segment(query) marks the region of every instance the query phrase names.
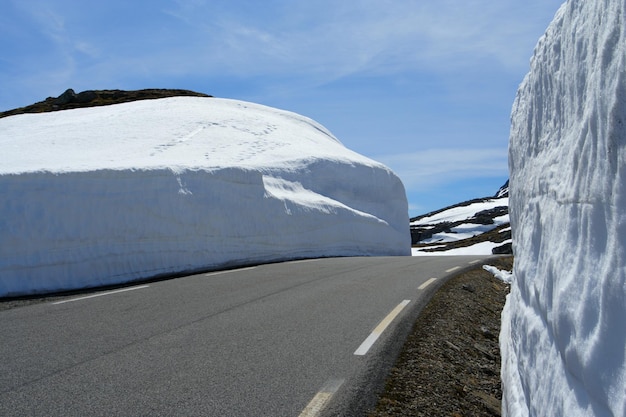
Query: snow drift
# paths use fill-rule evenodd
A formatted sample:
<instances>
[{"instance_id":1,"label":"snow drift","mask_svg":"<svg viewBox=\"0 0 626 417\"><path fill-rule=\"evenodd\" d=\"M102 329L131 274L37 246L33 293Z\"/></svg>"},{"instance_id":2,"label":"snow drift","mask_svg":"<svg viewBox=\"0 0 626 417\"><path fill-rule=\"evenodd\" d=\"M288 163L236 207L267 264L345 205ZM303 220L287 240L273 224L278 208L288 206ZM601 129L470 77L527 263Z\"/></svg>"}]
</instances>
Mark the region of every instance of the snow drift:
<instances>
[{"instance_id":1,"label":"snow drift","mask_svg":"<svg viewBox=\"0 0 626 417\"><path fill-rule=\"evenodd\" d=\"M504 411L507 416L626 416L626 326L624 322L626 315L626 75L625 0L571 0L562 6L536 48L529 73L521 84L513 107L510 143L510 211L515 259L513 287L503 313L501 344L503 357Z\"/></svg>"},{"instance_id":2,"label":"snow drift","mask_svg":"<svg viewBox=\"0 0 626 417\"><path fill-rule=\"evenodd\" d=\"M255 104L223 99L179 97L49 113L19 115L0 119L0 195L0 297L112 284L173 273L189 272L271 261L324 256L378 255L410 255L407 200L402 183L394 173L382 165L347 149L322 126L305 117Z\"/></svg>"}]
</instances>

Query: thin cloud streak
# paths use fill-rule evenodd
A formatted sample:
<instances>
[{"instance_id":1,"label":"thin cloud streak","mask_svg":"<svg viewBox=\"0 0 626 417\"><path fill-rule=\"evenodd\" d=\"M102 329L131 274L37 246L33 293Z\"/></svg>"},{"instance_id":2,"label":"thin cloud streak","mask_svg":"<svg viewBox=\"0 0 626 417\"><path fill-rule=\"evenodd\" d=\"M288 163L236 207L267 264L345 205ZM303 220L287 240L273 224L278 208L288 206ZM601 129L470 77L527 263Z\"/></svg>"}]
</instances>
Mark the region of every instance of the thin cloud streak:
<instances>
[{"instance_id":1,"label":"thin cloud streak","mask_svg":"<svg viewBox=\"0 0 626 417\"><path fill-rule=\"evenodd\" d=\"M204 35L221 41L208 48L215 49L221 43L231 46L232 56L224 56L226 62L255 59L254 71L293 71L338 73L344 75L360 72L391 73L400 70L427 68L434 70L462 68L489 57L504 68L526 66L532 47L517 40L529 38L525 34L538 29L526 19L519 19L519 12L529 13L526 9L509 2L472 1L468 2L448 1L436 2L409 1L401 3L362 1L342 3L320 1L314 7L302 2L293 2L287 6L279 1L270 26L263 18L256 22L231 13L211 20L212 24L206 27ZM210 11L210 6L192 8L188 7L172 13L187 22L194 22L196 28ZM536 23L542 27L544 22Z\"/></svg>"},{"instance_id":2,"label":"thin cloud streak","mask_svg":"<svg viewBox=\"0 0 626 417\"><path fill-rule=\"evenodd\" d=\"M508 177L508 158L506 149L429 149L423 151L405 154L381 156L375 159L390 167L402 180L409 194L410 193L438 188L445 184L463 180Z\"/></svg>"},{"instance_id":3,"label":"thin cloud streak","mask_svg":"<svg viewBox=\"0 0 626 417\"><path fill-rule=\"evenodd\" d=\"M157 2L150 8L143 25L129 18L121 20L112 32L105 21L100 22L96 13L105 13L109 16L124 14L124 6L114 1L98 5L96 10L88 4L71 4L65 1L12 3L30 23L34 22L54 48L46 51L32 44L16 52L26 79L32 71L41 75L41 68L59 68L59 85L52 87L55 91L70 85L101 85L113 80L172 77L205 77L229 75L242 78L273 77L278 85L282 76L310 86L321 86L354 74L384 76L418 71L451 72L477 68L488 59L504 70L526 71L532 45L526 44L527 32L539 33L545 22L529 18L519 19L520 13L530 14L541 5L523 7L512 1L494 2L483 0L462 2L447 0L432 2L409 0L404 2L361 0L339 3L328 0L315 1L280 1L256 2L226 5L213 2Z\"/></svg>"}]
</instances>

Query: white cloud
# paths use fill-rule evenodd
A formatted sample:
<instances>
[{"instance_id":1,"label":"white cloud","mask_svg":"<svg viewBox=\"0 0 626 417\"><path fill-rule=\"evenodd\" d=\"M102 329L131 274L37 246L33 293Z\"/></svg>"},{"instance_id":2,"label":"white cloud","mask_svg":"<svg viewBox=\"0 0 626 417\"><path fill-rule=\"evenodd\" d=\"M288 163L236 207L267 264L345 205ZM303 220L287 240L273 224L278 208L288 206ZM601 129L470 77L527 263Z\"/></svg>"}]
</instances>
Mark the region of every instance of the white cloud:
<instances>
[{"instance_id":1,"label":"white cloud","mask_svg":"<svg viewBox=\"0 0 626 417\"><path fill-rule=\"evenodd\" d=\"M190 27L194 47L206 54L205 69L216 70L227 66L248 73L277 74L299 72L304 74L323 75L330 80L358 72L381 74L425 69L441 71L460 70L476 65L488 58L505 69L526 69L533 45L545 28L547 19L533 18L538 9L556 11L560 0L532 0L521 5L512 0L497 2L478 0L462 2L447 0L432 2L409 0L401 2L364 0L349 2L321 0L313 3L308 1L273 2L244 7L218 8L211 4L197 3L194 8L184 4L177 10L168 12Z\"/></svg>"},{"instance_id":2,"label":"white cloud","mask_svg":"<svg viewBox=\"0 0 626 417\"><path fill-rule=\"evenodd\" d=\"M375 157L374 159L383 163L392 169L402 180L408 191L416 191L437 188L443 184L452 183L456 181L508 176L508 162L507 149L431 149L412 153Z\"/></svg>"},{"instance_id":3,"label":"white cloud","mask_svg":"<svg viewBox=\"0 0 626 417\"><path fill-rule=\"evenodd\" d=\"M287 77L294 90L302 89L292 84L323 85L354 74L391 76L422 71L462 73L479 69L487 64L524 74L533 47L561 0L530 0L522 4L514 0L495 2L484 0L397 1L387 0L355 0L350 2L294 0L284 0L216 2L197 0L175 0L165 6L113 0L94 6L88 3L75 3L64 0L34 0L30 2L13 2L14 6L31 17L23 21L25 31L37 28L52 42L53 48L40 55L32 45L11 54L14 62L17 54L25 69L37 71L32 77L58 81L51 88L110 86L123 84L122 80L158 80L167 77L195 77L232 76L248 79L274 77L283 88ZM99 16L121 17L115 27ZM56 74L51 78L47 78L51 67ZM127 11L137 18L123 18ZM23 79L32 78L30 74L23 73Z\"/></svg>"}]
</instances>

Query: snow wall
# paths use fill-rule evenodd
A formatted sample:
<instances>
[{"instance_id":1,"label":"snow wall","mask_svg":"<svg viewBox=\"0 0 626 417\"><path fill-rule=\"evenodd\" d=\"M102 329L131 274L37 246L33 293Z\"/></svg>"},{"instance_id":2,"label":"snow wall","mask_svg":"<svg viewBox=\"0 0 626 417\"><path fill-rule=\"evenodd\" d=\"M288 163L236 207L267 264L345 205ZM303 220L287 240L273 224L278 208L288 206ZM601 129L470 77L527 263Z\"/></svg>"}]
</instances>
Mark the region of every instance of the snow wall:
<instances>
[{"instance_id":1,"label":"snow wall","mask_svg":"<svg viewBox=\"0 0 626 417\"><path fill-rule=\"evenodd\" d=\"M303 258L333 256L410 255L408 207L404 188L399 178L386 167L347 149L321 125L296 114L250 103L210 98L180 97L50 113L13 116L0 120L0 196L0 296L11 296L113 284L169 274L202 271L241 265Z\"/></svg>"},{"instance_id":2,"label":"snow wall","mask_svg":"<svg viewBox=\"0 0 626 417\"><path fill-rule=\"evenodd\" d=\"M625 0L570 0L560 8L546 33L539 41L531 62L531 69L520 87L513 107L510 143L510 211L515 259L514 282L504 310L501 338L504 416L626 416L626 86Z\"/></svg>"}]
</instances>

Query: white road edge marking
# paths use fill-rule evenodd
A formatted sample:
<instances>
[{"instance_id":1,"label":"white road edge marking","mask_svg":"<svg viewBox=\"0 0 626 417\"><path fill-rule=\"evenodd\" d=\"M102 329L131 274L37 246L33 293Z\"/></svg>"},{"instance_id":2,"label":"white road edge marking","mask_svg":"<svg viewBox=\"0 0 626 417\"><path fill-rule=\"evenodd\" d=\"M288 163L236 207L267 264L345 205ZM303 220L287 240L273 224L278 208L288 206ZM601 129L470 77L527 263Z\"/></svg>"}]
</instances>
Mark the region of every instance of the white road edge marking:
<instances>
[{"instance_id":1,"label":"white road edge marking","mask_svg":"<svg viewBox=\"0 0 626 417\"><path fill-rule=\"evenodd\" d=\"M323 387L314 397L299 415L299 417L314 417L318 416L344 382L344 379L332 379L327 381Z\"/></svg>"},{"instance_id":2,"label":"white road edge marking","mask_svg":"<svg viewBox=\"0 0 626 417\"><path fill-rule=\"evenodd\" d=\"M320 259L318 258L313 258L311 259L306 259L291 261L288 263L292 264L305 263L318 261Z\"/></svg>"},{"instance_id":3,"label":"white road edge marking","mask_svg":"<svg viewBox=\"0 0 626 417\"><path fill-rule=\"evenodd\" d=\"M250 270L257 268L258 267L254 266L252 267L240 268L214 272L205 274L205 276L212 276L224 274L228 273L239 272L243 271Z\"/></svg>"},{"instance_id":4,"label":"white road edge marking","mask_svg":"<svg viewBox=\"0 0 626 417\"><path fill-rule=\"evenodd\" d=\"M461 269L461 267L460 266L456 266L454 267L449 269L444 272L449 273L450 273L459 269Z\"/></svg>"},{"instance_id":5,"label":"white road edge marking","mask_svg":"<svg viewBox=\"0 0 626 417\"><path fill-rule=\"evenodd\" d=\"M365 355L392 321L397 317L404 307L410 303L410 300L404 300L389 313L378 325L374 330L367 338L359 347L354 353L354 355L361 356Z\"/></svg>"},{"instance_id":6,"label":"white road edge marking","mask_svg":"<svg viewBox=\"0 0 626 417\"><path fill-rule=\"evenodd\" d=\"M138 286L134 287L100 293L87 296L70 299L51 303L51 304L56 305L77 301L98 297L130 291L147 288L150 286L148 285Z\"/></svg>"},{"instance_id":7,"label":"white road edge marking","mask_svg":"<svg viewBox=\"0 0 626 417\"><path fill-rule=\"evenodd\" d=\"M476 260L469 262L470 266L471 265L481 262L483 260Z\"/></svg>"},{"instance_id":8,"label":"white road edge marking","mask_svg":"<svg viewBox=\"0 0 626 417\"><path fill-rule=\"evenodd\" d=\"M437 278L431 278L425 282L418 287L418 290L422 290L424 289L437 280Z\"/></svg>"}]
</instances>

